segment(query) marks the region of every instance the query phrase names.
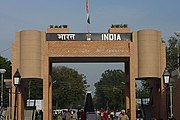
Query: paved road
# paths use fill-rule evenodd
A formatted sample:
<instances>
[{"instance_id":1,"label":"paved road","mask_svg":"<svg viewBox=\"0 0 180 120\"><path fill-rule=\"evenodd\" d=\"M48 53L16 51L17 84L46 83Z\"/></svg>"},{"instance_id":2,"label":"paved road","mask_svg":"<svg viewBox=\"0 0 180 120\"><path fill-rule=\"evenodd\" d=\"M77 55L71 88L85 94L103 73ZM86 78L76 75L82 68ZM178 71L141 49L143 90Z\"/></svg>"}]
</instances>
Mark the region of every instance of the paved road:
<instances>
[{"instance_id":1,"label":"paved road","mask_svg":"<svg viewBox=\"0 0 180 120\"><path fill-rule=\"evenodd\" d=\"M115 120L117 120L117 118L112 119Z\"/></svg>"}]
</instances>

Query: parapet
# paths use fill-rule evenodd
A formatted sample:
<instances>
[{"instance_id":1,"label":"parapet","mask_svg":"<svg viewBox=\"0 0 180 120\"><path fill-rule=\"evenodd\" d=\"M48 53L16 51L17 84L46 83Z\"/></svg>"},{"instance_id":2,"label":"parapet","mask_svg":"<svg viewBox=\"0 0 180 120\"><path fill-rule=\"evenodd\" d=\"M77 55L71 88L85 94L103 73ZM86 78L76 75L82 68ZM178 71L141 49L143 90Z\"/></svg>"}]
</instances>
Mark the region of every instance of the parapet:
<instances>
[{"instance_id":1,"label":"parapet","mask_svg":"<svg viewBox=\"0 0 180 120\"><path fill-rule=\"evenodd\" d=\"M110 28L108 29L108 33L131 33L131 31L132 33L131 28L129 28L127 24L112 24Z\"/></svg>"},{"instance_id":2,"label":"parapet","mask_svg":"<svg viewBox=\"0 0 180 120\"><path fill-rule=\"evenodd\" d=\"M68 25L49 25L51 26L47 29L47 33L69 33L69 30Z\"/></svg>"}]
</instances>

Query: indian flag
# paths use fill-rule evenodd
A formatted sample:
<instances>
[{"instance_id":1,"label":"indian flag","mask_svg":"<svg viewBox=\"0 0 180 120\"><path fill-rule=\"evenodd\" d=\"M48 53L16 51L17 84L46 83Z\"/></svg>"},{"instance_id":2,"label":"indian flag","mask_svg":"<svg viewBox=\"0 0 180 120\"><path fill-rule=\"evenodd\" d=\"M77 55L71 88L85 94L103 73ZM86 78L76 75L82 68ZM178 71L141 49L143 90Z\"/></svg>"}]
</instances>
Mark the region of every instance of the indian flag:
<instances>
[{"instance_id":1,"label":"indian flag","mask_svg":"<svg viewBox=\"0 0 180 120\"><path fill-rule=\"evenodd\" d=\"M88 0L86 0L86 6L87 18L87 23L90 24L90 18L89 11L89 7Z\"/></svg>"}]
</instances>

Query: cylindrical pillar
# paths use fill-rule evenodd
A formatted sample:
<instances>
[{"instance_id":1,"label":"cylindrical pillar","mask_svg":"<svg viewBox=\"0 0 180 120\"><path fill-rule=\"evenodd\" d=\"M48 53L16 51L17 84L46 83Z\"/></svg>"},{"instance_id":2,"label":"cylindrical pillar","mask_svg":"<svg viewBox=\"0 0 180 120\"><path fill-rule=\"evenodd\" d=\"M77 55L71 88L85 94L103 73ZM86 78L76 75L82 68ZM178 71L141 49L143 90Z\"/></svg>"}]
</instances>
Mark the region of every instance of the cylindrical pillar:
<instances>
[{"instance_id":1,"label":"cylindrical pillar","mask_svg":"<svg viewBox=\"0 0 180 120\"><path fill-rule=\"evenodd\" d=\"M41 78L41 33L40 31L32 30L24 30L20 32L20 64L21 62L20 67L22 78L26 77L27 78Z\"/></svg>"},{"instance_id":2,"label":"cylindrical pillar","mask_svg":"<svg viewBox=\"0 0 180 120\"><path fill-rule=\"evenodd\" d=\"M138 40L138 62L139 75L138 73L139 78L143 78L152 77L161 78L161 76L162 76L160 71L161 55L161 45L162 41L161 32L156 30L141 30L137 32Z\"/></svg>"}]
</instances>

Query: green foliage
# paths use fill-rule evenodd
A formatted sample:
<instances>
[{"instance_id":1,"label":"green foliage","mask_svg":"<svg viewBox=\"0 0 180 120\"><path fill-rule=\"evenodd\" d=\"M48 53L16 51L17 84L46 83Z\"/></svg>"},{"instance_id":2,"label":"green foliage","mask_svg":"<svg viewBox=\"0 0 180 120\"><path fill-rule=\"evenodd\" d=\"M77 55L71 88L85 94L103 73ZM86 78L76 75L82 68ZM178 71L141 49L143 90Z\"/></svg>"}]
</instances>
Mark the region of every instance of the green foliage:
<instances>
[{"instance_id":1,"label":"green foliage","mask_svg":"<svg viewBox=\"0 0 180 120\"><path fill-rule=\"evenodd\" d=\"M149 81L143 80L141 81L141 85L142 83L141 88L136 89L136 96L137 94L136 98L150 97L150 85Z\"/></svg>"},{"instance_id":2,"label":"green foliage","mask_svg":"<svg viewBox=\"0 0 180 120\"><path fill-rule=\"evenodd\" d=\"M96 84L95 82L95 87L96 89L94 99L95 103L95 107L97 108L101 108L108 109L106 108L115 109L120 109L125 108L125 93L124 89L125 81L125 73L121 70L107 70L103 73L102 74L100 79Z\"/></svg>"},{"instance_id":3,"label":"green foliage","mask_svg":"<svg viewBox=\"0 0 180 120\"><path fill-rule=\"evenodd\" d=\"M86 78L83 74L79 74L76 70L62 66L55 66L57 67L53 67L52 75L53 83L53 108L56 109L61 108L76 107L76 109L78 105L82 105L84 102L85 95L86 91Z\"/></svg>"},{"instance_id":4,"label":"green foliage","mask_svg":"<svg viewBox=\"0 0 180 120\"><path fill-rule=\"evenodd\" d=\"M26 87L27 85L26 94L28 96L25 96L29 99L43 99L43 80L38 79L34 80L31 79L27 80L26 81Z\"/></svg>"},{"instance_id":5,"label":"green foliage","mask_svg":"<svg viewBox=\"0 0 180 120\"><path fill-rule=\"evenodd\" d=\"M5 69L6 71L3 76L5 80L6 79L10 79L11 78L12 68L11 61L6 58L5 58L1 56L0 57L0 69ZM3 94L4 92L3 97L4 95L3 100L4 98L3 102L4 100L4 105L7 106L8 106L8 102L9 104L8 99L9 99L8 95L9 93L8 92L8 88L7 90L4 83L4 89L3 87L4 91Z\"/></svg>"},{"instance_id":6,"label":"green foliage","mask_svg":"<svg viewBox=\"0 0 180 120\"><path fill-rule=\"evenodd\" d=\"M11 78L12 68L11 61L6 58L5 58L1 56L0 57L0 69L6 69L6 73L4 75L5 80L6 79L10 79Z\"/></svg>"},{"instance_id":7,"label":"green foliage","mask_svg":"<svg viewBox=\"0 0 180 120\"><path fill-rule=\"evenodd\" d=\"M178 51L177 39L174 37L170 37L170 39L168 41L169 45L168 43L169 47L168 45L166 50L167 60L167 66L170 71L171 71L177 68L178 66L177 58L178 56L177 57Z\"/></svg>"},{"instance_id":8,"label":"green foliage","mask_svg":"<svg viewBox=\"0 0 180 120\"><path fill-rule=\"evenodd\" d=\"M167 68L170 73L174 70L178 68L179 67L178 62L179 61L180 61L179 59L178 61L178 57L180 54L180 46L179 46L180 44L177 37L175 37L171 36L168 41L168 45L166 51L166 55L167 59L166 57ZM167 97L168 99L170 94L169 90L168 88L166 92ZM170 106L170 104L167 98L167 107L168 106ZM166 108L168 108L167 112L168 111L169 114L170 112L170 111L169 107Z\"/></svg>"}]
</instances>

